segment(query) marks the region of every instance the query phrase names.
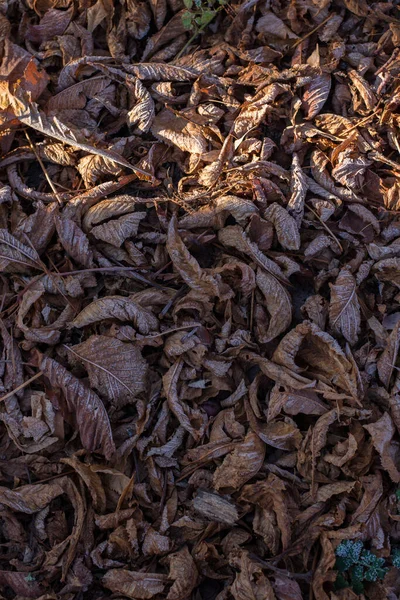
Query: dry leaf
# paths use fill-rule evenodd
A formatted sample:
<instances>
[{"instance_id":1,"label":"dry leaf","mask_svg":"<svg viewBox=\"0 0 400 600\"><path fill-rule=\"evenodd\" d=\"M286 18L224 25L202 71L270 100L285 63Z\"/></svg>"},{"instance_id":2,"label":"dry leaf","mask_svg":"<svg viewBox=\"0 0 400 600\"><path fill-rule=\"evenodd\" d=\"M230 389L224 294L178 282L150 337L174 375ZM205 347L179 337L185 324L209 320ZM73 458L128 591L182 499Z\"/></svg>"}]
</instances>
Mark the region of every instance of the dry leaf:
<instances>
[{"instance_id":1,"label":"dry leaf","mask_svg":"<svg viewBox=\"0 0 400 600\"><path fill-rule=\"evenodd\" d=\"M331 298L329 308L329 317L330 325L337 334L342 335L352 345L357 343L360 326L360 307L357 295L357 290L356 281L348 268L343 268L336 279L335 284L331 285Z\"/></svg>"},{"instance_id":2,"label":"dry leaf","mask_svg":"<svg viewBox=\"0 0 400 600\"><path fill-rule=\"evenodd\" d=\"M49 358L44 358L39 366L53 387L62 393L62 400L60 404L61 413L66 421L71 421L78 430L84 447L91 451L97 451L105 455L108 460L115 450L111 428L107 412L102 402L98 396L70 373L60 364Z\"/></svg>"}]
</instances>

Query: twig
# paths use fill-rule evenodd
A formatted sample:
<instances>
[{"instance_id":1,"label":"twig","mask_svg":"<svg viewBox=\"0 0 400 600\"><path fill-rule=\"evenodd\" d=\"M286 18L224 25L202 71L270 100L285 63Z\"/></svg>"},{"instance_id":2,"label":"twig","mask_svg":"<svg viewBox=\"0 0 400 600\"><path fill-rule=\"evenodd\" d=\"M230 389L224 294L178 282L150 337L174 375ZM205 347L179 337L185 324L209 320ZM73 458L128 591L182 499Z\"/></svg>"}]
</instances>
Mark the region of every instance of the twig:
<instances>
[{"instance_id":1,"label":"twig","mask_svg":"<svg viewBox=\"0 0 400 600\"><path fill-rule=\"evenodd\" d=\"M305 573L293 573L285 569L281 569L262 559L257 556L257 555L250 553L249 556L261 564L266 568L278 573L285 575L290 578L308 581L309 582L312 576L312 571Z\"/></svg>"},{"instance_id":2,"label":"twig","mask_svg":"<svg viewBox=\"0 0 400 600\"><path fill-rule=\"evenodd\" d=\"M126 267L116 266L114 267L101 267L91 268L73 271L64 272L60 272L48 273L51 275L63 277L68 276L81 274L87 272L103 272L126 271L132 271L132 275L139 281L148 285L155 287L159 289L170 289L151 281L140 275L135 272L133 267Z\"/></svg>"},{"instance_id":3,"label":"twig","mask_svg":"<svg viewBox=\"0 0 400 600\"><path fill-rule=\"evenodd\" d=\"M341 252L343 253L343 248L337 237L334 234L324 222L320 217L317 212L312 209L307 203L306 206L316 217L320 222L322 225L331 236L334 240L338 246Z\"/></svg>"},{"instance_id":4,"label":"twig","mask_svg":"<svg viewBox=\"0 0 400 600\"><path fill-rule=\"evenodd\" d=\"M327 21L331 19L336 14L331 14L327 17L318 25L304 36L298 40L292 45L290 49L294 49L295 48L306 39L309 37L324 25Z\"/></svg>"},{"instance_id":5,"label":"twig","mask_svg":"<svg viewBox=\"0 0 400 600\"><path fill-rule=\"evenodd\" d=\"M0 402L5 400L12 396L17 392L26 387L32 382L37 379L42 375L43 375L43 371L39 371L39 372L13 390L9 392L2 397L0 398Z\"/></svg>"},{"instance_id":6,"label":"twig","mask_svg":"<svg viewBox=\"0 0 400 600\"><path fill-rule=\"evenodd\" d=\"M61 207L63 203L60 197L58 192L53 183L41 158L32 142L27 130L25 130L25 134L27 138L28 142L40 165L47 181L52 190L55 195L58 202Z\"/></svg>"}]
</instances>

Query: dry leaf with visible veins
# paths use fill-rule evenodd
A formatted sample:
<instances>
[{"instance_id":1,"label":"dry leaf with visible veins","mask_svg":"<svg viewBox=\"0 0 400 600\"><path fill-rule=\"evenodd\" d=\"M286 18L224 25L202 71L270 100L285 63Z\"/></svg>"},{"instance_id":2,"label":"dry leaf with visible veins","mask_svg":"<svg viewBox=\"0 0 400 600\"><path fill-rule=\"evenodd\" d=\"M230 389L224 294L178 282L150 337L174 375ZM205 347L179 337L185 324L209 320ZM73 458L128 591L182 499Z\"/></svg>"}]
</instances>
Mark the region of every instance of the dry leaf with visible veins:
<instances>
[{"instance_id":1,"label":"dry leaf with visible veins","mask_svg":"<svg viewBox=\"0 0 400 600\"><path fill-rule=\"evenodd\" d=\"M331 285L331 298L329 306L329 317L330 325L337 334L341 335L352 345L357 343L360 326L360 307L356 291L357 287L355 279L351 273L350 268L346 267L341 270L334 284Z\"/></svg>"},{"instance_id":2,"label":"dry leaf with visible veins","mask_svg":"<svg viewBox=\"0 0 400 600\"><path fill-rule=\"evenodd\" d=\"M111 428L107 412L104 405L98 396L64 368L61 364L50 358L45 358L41 361L40 368L48 379L52 387L61 391L64 400L60 402L60 410L65 420L72 423L78 430L84 447L89 451L102 453L109 460L115 450Z\"/></svg>"},{"instance_id":3,"label":"dry leaf with visible veins","mask_svg":"<svg viewBox=\"0 0 400 600\"><path fill-rule=\"evenodd\" d=\"M90 383L98 392L117 405L134 399L135 395L144 390L148 367L147 363L142 357L140 350L134 343L121 341L115 338L97 335L92 335L84 342L69 348L73 362L77 360L82 363L89 375Z\"/></svg>"},{"instance_id":4,"label":"dry leaf with visible veins","mask_svg":"<svg viewBox=\"0 0 400 600\"><path fill-rule=\"evenodd\" d=\"M219 490L228 488L236 490L240 489L248 480L258 473L264 461L265 451L265 445L256 434L250 431L246 436L244 440L237 445L232 453L228 454L220 466L216 469L213 479L214 489Z\"/></svg>"},{"instance_id":5,"label":"dry leaf with visible veins","mask_svg":"<svg viewBox=\"0 0 400 600\"><path fill-rule=\"evenodd\" d=\"M256 278L257 285L265 297L266 306L270 316L268 329L260 342L267 343L275 338L286 330L290 325L292 318L292 314L291 299L287 291L277 279L268 273L258 267Z\"/></svg>"},{"instance_id":6,"label":"dry leaf with visible veins","mask_svg":"<svg viewBox=\"0 0 400 600\"><path fill-rule=\"evenodd\" d=\"M276 203L272 203L266 210L264 213L264 217L273 224L280 244L284 249L291 250L298 250L300 247L300 236L297 222L283 207Z\"/></svg>"}]
</instances>

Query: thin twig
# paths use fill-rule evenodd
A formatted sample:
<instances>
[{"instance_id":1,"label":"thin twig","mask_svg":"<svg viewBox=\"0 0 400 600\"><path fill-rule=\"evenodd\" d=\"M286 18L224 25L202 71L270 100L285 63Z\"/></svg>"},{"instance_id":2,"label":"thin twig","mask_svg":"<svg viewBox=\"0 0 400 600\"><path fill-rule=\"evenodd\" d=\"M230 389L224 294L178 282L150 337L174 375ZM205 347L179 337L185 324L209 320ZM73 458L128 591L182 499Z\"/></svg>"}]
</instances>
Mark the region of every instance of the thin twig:
<instances>
[{"instance_id":1,"label":"thin twig","mask_svg":"<svg viewBox=\"0 0 400 600\"><path fill-rule=\"evenodd\" d=\"M116 266L114 267L101 267L89 268L80 270L64 272L59 272L49 273L52 275L62 277L81 274L87 272L106 272L127 271L131 271L133 276L139 281L153 287L164 290L169 288L166 287L151 281L140 275L136 273L133 267L126 267Z\"/></svg>"},{"instance_id":2,"label":"thin twig","mask_svg":"<svg viewBox=\"0 0 400 600\"><path fill-rule=\"evenodd\" d=\"M337 237L335 235L324 222L321 218L316 211L314 211L307 203L306 206L316 217L320 222L322 225L334 240L338 246L341 252L343 252L343 248Z\"/></svg>"},{"instance_id":3,"label":"thin twig","mask_svg":"<svg viewBox=\"0 0 400 600\"><path fill-rule=\"evenodd\" d=\"M60 197L58 192L53 183L41 158L32 142L27 130L25 130L25 134L27 138L28 142L40 165L47 181L52 190L55 195L58 202L61 207L64 204Z\"/></svg>"},{"instance_id":4,"label":"thin twig","mask_svg":"<svg viewBox=\"0 0 400 600\"><path fill-rule=\"evenodd\" d=\"M43 375L43 371L39 371L39 372L13 390L9 392L2 397L0 398L0 402L5 400L12 396L17 392L26 387L32 382L37 379L42 375Z\"/></svg>"},{"instance_id":5,"label":"thin twig","mask_svg":"<svg viewBox=\"0 0 400 600\"><path fill-rule=\"evenodd\" d=\"M325 18L322 22L309 32L301 38L294 43L290 48L291 50L295 48L306 39L309 37L319 29L329 20L334 16L334 14L330 14L329 16Z\"/></svg>"}]
</instances>

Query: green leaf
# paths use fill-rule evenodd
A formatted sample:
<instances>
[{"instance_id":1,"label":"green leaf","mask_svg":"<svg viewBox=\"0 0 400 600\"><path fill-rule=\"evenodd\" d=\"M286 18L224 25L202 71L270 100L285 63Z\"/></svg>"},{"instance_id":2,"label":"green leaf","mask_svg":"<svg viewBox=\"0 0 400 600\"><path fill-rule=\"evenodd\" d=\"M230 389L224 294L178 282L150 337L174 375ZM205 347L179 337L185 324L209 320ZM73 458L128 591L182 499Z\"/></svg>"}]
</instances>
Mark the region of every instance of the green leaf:
<instances>
[{"instance_id":1,"label":"green leaf","mask_svg":"<svg viewBox=\"0 0 400 600\"><path fill-rule=\"evenodd\" d=\"M393 550L392 559L393 566L399 569L400 569L400 549L398 548L397 548Z\"/></svg>"},{"instance_id":2,"label":"green leaf","mask_svg":"<svg viewBox=\"0 0 400 600\"><path fill-rule=\"evenodd\" d=\"M182 23L184 27L184 28L189 30L193 28L193 16L191 12L185 11L182 15Z\"/></svg>"},{"instance_id":3,"label":"green leaf","mask_svg":"<svg viewBox=\"0 0 400 600\"><path fill-rule=\"evenodd\" d=\"M336 590L340 590L349 587L349 583L348 582L342 573L339 573L337 576L334 586Z\"/></svg>"},{"instance_id":4,"label":"green leaf","mask_svg":"<svg viewBox=\"0 0 400 600\"><path fill-rule=\"evenodd\" d=\"M193 0L184 0L184 4L186 8L190 10L191 8L192 10L193 4Z\"/></svg>"},{"instance_id":5,"label":"green leaf","mask_svg":"<svg viewBox=\"0 0 400 600\"><path fill-rule=\"evenodd\" d=\"M199 24L203 26L204 26L210 23L214 18L216 14L216 12L211 10L206 10L201 15Z\"/></svg>"}]
</instances>

